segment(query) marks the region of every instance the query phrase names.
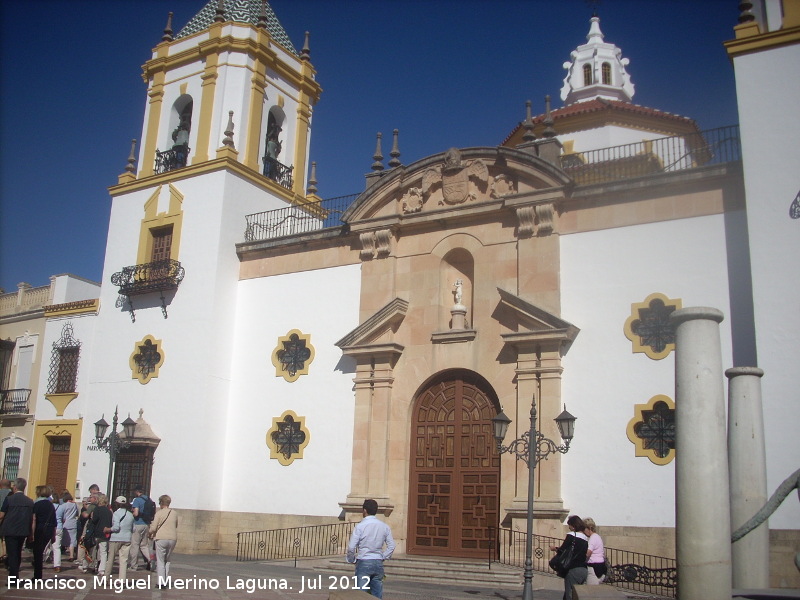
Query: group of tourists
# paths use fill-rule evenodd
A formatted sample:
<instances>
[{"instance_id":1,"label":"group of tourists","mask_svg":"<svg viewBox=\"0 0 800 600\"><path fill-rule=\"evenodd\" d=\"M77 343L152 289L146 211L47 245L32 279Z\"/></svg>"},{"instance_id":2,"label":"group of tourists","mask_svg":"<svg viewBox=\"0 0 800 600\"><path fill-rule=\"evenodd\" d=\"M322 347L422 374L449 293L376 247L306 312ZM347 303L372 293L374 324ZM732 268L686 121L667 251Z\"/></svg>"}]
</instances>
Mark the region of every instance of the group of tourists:
<instances>
[{"instance_id":1,"label":"group of tourists","mask_svg":"<svg viewBox=\"0 0 800 600\"><path fill-rule=\"evenodd\" d=\"M583 519L576 515L571 515L567 521L569 532L560 546L550 546L551 551L555 551L556 555L550 560L550 565L565 582L564 600L572 600L573 586L582 584L595 585L603 582L607 574L607 568L602 538L597 534L595 521L591 518Z\"/></svg>"},{"instance_id":2,"label":"group of tourists","mask_svg":"<svg viewBox=\"0 0 800 600\"><path fill-rule=\"evenodd\" d=\"M28 483L21 477L12 482L0 479L0 539L3 543L0 559L4 559L10 576L19 577L24 546L32 551L33 579L42 579L45 560L52 551L53 570L57 573L62 571L62 552L66 551L68 561L77 563L78 569L84 573L91 571L100 576L111 575L116 558L119 579L126 579L128 570L137 571L143 568L157 573L160 582L168 581L171 555L177 541L178 514L170 508L171 498L167 495L159 496L159 509L139 484L133 488L134 496L130 504L125 496L117 496L112 503L96 484L89 487L90 496L84 498L80 507L66 489L56 497L51 486L44 485L35 487L36 501L32 500L24 493Z\"/></svg>"}]
</instances>

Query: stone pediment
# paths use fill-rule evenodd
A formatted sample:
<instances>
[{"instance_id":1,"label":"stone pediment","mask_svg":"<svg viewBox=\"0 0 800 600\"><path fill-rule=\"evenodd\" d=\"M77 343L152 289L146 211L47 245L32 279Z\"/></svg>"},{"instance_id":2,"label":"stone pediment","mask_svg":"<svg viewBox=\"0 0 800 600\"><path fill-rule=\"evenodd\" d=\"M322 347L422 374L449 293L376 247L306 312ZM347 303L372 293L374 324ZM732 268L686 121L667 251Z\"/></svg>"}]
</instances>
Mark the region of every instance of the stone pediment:
<instances>
[{"instance_id":1,"label":"stone pediment","mask_svg":"<svg viewBox=\"0 0 800 600\"><path fill-rule=\"evenodd\" d=\"M501 288L497 288L500 300L494 316L508 327L516 329L500 335L506 344L518 347L524 345L537 344L558 347L565 354L571 344L577 336L580 329L570 323L535 305Z\"/></svg>"},{"instance_id":2,"label":"stone pediment","mask_svg":"<svg viewBox=\"0 0 800 600\"><path fill-rule=\"evenodd\" d=\"M542 190L562 189L570 183L569 178L558 168L538 157L517 149L501 147L480 147L463 149L452 148L446 152L431 156L407 166L399 166L375 176L376 180L349 207L341 218L355 231L391 226L396 223L447 217L451 214L504 207L506 201L539 195Z\"/></svg>"},{"instance_id":3,"label":"stone pediment","mask_svg":"<svg viewBox=\"0 0 800 600\"><path fill-rule=\"evenodd\" d=\"M377 352L386 352L390 354L399 356L404 347L391 339L399 326L404 319L408 309L408 301L399 298L395 298L361 324L334 344L346 355L373 354Z\"/></svg>"}]
</instances>

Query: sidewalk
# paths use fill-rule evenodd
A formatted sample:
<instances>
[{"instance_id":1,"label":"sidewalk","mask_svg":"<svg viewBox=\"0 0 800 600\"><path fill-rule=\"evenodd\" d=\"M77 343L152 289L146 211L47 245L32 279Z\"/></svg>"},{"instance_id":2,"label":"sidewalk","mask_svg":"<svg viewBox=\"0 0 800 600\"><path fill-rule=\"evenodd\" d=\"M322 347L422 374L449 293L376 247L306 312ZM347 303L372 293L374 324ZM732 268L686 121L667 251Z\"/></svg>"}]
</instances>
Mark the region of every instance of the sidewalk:
<instances>
[{"instance_id":1,"label":"sidewalk","mask_svg":"<svg viewBox=\"0 0 800 600\"><path fill-rule=\"evenodd\" d=\"M127 589L117 591L114 587L123 582L115 577L103 580L81 572L71 563L62 563L62 572L56 576L50 565L44 571L47 589L24 589L34 582L20 581L18 586L9 588L7 575L4 571L0 583L0 596L10 599L31 600L110 600L118 597L159 600L196 598L202 600L249 600L254 598L276 600L291 598L307 600L327 600L331 591L352 588L353 577L318 573L311 567L300 563L296 569L293 562L236 562L233 557L225 556L175 554L171 563L172 589L159 589L155 574L147 572L128 572ZM387 578L384 583L384 600L431 600L486 599L515 600L521 597L522 590L497 589L470 584L458 585L436 585L434 581L412 582ZM537 600L561 600L563 591L537 589L538 574L534 579L534 595ZM24 554L21 578L30 578L32 574L29 556Z\"/></svg>"}]
</instances>

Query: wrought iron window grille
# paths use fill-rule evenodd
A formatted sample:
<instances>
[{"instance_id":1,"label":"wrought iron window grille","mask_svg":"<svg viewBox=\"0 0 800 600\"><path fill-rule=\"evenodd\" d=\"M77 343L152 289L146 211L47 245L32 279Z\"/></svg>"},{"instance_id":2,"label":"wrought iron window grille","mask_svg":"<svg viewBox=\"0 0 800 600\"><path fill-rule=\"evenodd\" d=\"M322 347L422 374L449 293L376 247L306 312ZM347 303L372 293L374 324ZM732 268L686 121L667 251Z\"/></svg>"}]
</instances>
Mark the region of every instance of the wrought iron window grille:
<instances>
[{"instance_id":1,"label":"wrought iron window grille","mask_svg":"<svg viewBox=\"0 0 800 600\"><path fill-rule=\"evenodd\" d=\"M156 150L155 169L156 174L162 174L174 170L185 167L187 164L188 155L191 149L186 145L175 145L171 150L160 151Z\"/></svg>"},{"instance_id":2,"label":"wrought iron window grille","mask_svg":"<svg viewBox=\"0 0 800 600\"><path fill-rule=\"evenodd\" d=\"M127 298L131 314L131 320L135 323L135 314L132 300L133 296L156 292L160 293L162 313L165 319L168 317L164 292L177 289L184 277L185 271L180 262L170 259L157 261L125 267L122 271L112 274L111 283L119 288L119 294Z\"/></svg>"},{"instance_id":3,"label":"wrought iron window grille","mask_svg":"<svg viewBox=\"0 0 800 600\"><path fill-rule=\"evenodd\" d=\"M161 355L158 350L158 346L153 344L152 340L146 338L143 344L139 346L139 353L134 355L133 359L137 367L137 372L143 376L146 377L155 371L157 366L161 360Z\"/></svg>"},{"instance_id":4,"label":"wrought iron window grille","mask_svg":"<svg viewBox=\"0 0 800 600\"><path fill-rule=\"evenodd\" d=\"M287 166L281 163L276 159L265 155L262 159L264 167L263 170L263 175L285 188L291 190L293 186L293 166Z\"/></svg>"},{"instance_id":5,"label":"wrought iron window grille","mask_svg":"<svg viewBox=\"0 0 800 600\"><path fill-rule=\"evenodd\" d=\"M67 323L63 326L60 339L53 343L48 381L48 394L71 393L76 391L78 369L81 343L74 338L72 323Z\"/></svg>"}]
</instances>

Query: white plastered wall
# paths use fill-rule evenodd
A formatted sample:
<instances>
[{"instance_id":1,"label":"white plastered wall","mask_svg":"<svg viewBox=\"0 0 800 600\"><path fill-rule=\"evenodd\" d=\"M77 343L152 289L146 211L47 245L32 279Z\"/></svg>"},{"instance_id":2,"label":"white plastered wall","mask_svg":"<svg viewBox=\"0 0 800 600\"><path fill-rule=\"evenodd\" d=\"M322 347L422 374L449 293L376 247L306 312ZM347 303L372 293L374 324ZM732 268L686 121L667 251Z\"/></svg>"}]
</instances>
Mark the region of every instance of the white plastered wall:
<instances>
[{"instance_id":1,"label":"white plastered wall","mask_svg":"<svg viewBox=\"0 0 800 600\"><path fill-rule=\"evenodd\" d=\"M681 299L684 306L712 306L730 316L723 216L719 215L561 236L562 317L582 329L563 361L562 396L569 411L578 418L573 446L562 461L564 502L570 512L592 516L598 524L611 526L674 527L674 461L664 466L655 465L647 457L635 457L635 446L627 439L626 427L634 415L634 404L646 404L654 395L663 394L674 400L674 352L658 362L632 350L632 343L624 336L623 327L631 312L631 305L658 291L673 299ZM730 323L728 318L721 325L723 368L731 367Z\"/></svg>"},{"instance_id":2,"label":"white plastered wall","mask_svg":"<svg viewBox=\"0 0 800 600\"><path fill-rule=\"evenodd\" d=\"M341 512L338 504L350 493L354 407L353 380L355 368L353 360L344 356L334 343L357 326L361 273L360 264L240 281L236 310L235 344L232 356L233 379L227 429L224 444L225 470L222 485L223 492L222 509L230 511L252 510L242 505L242 490L246 488L248 497L257 498L258 513L336 516ZM266 436L274 421L289 409L304 419L311 438L301 458L285 466L270 457ZM315 353L307 374L290 383L277 375L271 357L279 338L296 328L309 337Z\"/></svg>"}]
</instances>

